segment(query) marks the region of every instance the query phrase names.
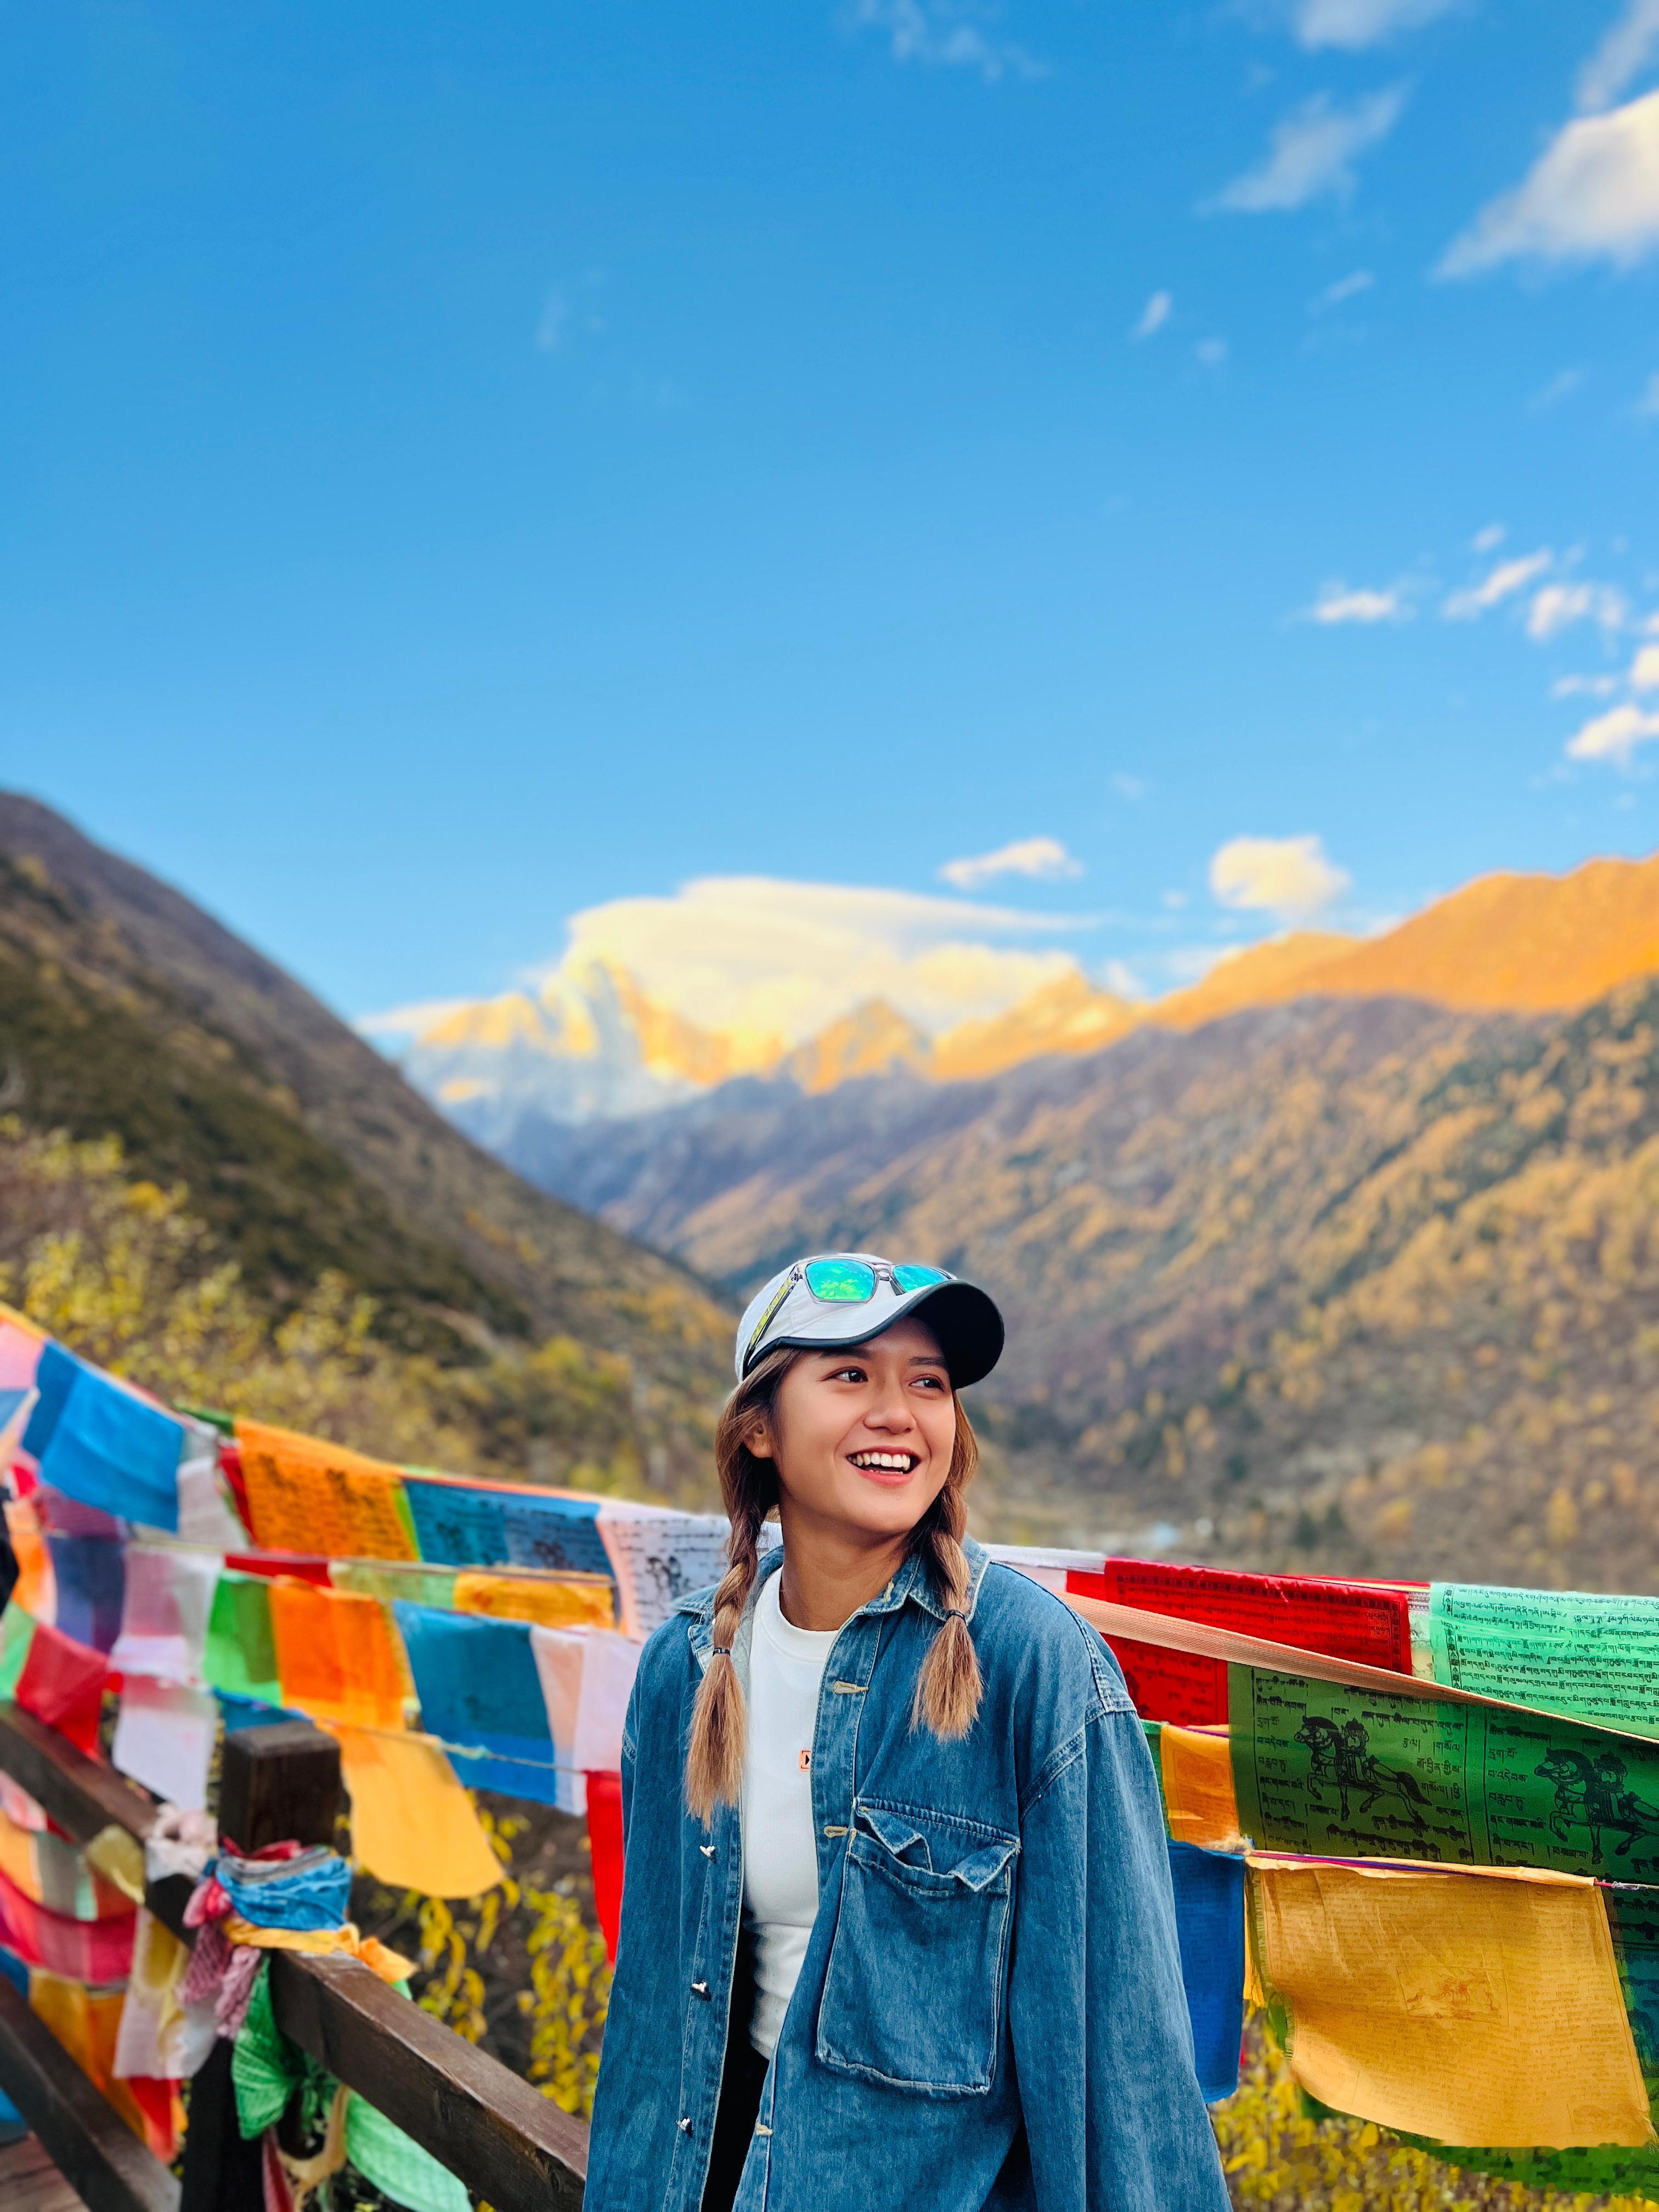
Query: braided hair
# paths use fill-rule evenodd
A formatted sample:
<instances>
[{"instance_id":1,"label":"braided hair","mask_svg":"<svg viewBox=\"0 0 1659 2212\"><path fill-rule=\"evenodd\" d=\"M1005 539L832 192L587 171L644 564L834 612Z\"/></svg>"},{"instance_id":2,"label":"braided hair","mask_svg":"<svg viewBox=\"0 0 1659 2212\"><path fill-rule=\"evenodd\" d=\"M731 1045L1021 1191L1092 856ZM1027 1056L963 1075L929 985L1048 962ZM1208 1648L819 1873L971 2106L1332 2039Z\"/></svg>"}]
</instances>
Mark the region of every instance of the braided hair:
<instances>
[{"instance_id":1,"label":"braided hair","mask_svg":"<svg viewBox=\"0 0 1659 2212\"><path fill-rule=\"evenodd\" d=\"M744 1702L731 1652L759 1570L761 1528L779 1501L776 1462L754 1455L745 1440L759 1423L774 1421L778 1388L802 1353L797 1347L780 1347L763 1358L729 1398L717 1426L714 1449L723 1500L731 1522L728 1570L715 1593L713 1656L697 1689L684 1774L690 1810L708 1825L717 1803L738 1801L747 1738ZM910 1534L910 1553L923 1558L935 1598L946 1613L920 1670L913 1705L913 1725L925 1725L941 1741L966 1735L978 1711L983 1686L966 1614L970 1577L961 1540L966 1526L964 1491L977 1466L977 1443L959 1397L955 1400L955 1437L946 1483Z\"/></svg>"}]
</instances>

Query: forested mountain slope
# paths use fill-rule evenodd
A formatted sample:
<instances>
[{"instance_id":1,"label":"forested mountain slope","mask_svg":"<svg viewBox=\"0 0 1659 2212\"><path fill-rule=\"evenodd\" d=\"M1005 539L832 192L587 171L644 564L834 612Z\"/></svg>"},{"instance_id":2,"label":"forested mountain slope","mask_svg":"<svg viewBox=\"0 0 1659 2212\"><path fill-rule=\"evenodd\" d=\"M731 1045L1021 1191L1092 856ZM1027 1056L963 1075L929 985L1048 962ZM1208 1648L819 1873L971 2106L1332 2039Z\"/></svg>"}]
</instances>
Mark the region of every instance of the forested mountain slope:
<instances>
[{"instance_id":1,"label":"forested mountain slope","mask_svg":"<svg viewBox=\"0 0 1659 2212\"><path fill-rule=\"evenodd\" d=\"M118 1139L130 1170L164 1187L187 1185L190 1209L240 1265L243 1290L280 1317L330 1273L375 1300L375 1330L390 1344L462 1364L509 1340L528 1346L556 1337L630 1361L639 1389L668 1393L699 1425L721 1389L729 1317L684 1269L526 1184L443 1121L385 1060L292 979L170 888L90 842L59 817L27 798L0 794L0 1098L25 1128Z\"/></svg>"},{"instance_id":2,"label":"forested mountain slope","mask_svg":"<svg viewBox=\"0 0 1659 2212\"><path fill-rule=\"evenodd\" d=\"M1009 1532L1059 1539L1174 1524L1185 1550L1264 1562L1293 1558L1357 1570L1659 1587L1659 988L1638 981L1576 1015L1474 1017L1402 1000L1313 1001L1234 1016L1184 1036L1142 1030L1088 1060L1037 1062L978 1085L856 1084L814 1101L750 1085L638 1124L556 1134L562 1188L743 1292L786 1253L858 1243L972 1271L1006 1299L1013 1325L1009 1358L982 1395L990 1481L981 1515Z\"/></svg>"}]
</instances>

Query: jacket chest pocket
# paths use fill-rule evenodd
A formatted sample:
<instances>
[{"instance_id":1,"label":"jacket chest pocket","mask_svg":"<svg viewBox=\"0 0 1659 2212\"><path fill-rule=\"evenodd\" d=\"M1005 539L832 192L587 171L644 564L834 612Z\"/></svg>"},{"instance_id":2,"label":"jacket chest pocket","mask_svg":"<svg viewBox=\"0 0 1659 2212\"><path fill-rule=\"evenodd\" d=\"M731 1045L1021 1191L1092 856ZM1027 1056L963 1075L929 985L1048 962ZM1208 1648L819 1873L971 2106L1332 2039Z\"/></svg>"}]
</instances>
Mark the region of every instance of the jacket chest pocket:
<instances>
[{"instance_id":1,"label":"jacket chest pocket","mask_svg":"<svg viewBox=\"0 0 1659 2212\"><path fill-rule=\"evenodd\" d=\"M816 2057L828 2067L896 2087L947 2097L986 2094L992 2084L1000 2028L1018 1838L993 1828L913 1808L858 1802L844 1865L841 1900L817 2023Z\"/></svg>"}]
</instances>

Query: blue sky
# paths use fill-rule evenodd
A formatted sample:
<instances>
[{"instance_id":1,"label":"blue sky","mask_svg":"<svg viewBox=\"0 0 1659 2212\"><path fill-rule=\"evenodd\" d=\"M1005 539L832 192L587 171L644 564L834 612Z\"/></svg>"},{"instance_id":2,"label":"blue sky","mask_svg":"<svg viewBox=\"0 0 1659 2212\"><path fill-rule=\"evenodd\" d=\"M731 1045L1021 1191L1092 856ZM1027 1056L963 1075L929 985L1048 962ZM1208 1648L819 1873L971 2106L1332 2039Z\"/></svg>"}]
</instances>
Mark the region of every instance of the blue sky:
<instances>
[{"instance_id":1,"label":"blue sky","mask_svg":"<svg viewBox=\"0 0 1659 2212\"><path fill-rule=\"evenodd\" d=\"M0 770L215 908L349 1012L492 991L561 952L569 920L623 900L674 936L685 882L732 878L836 886L903 895L856 926L951 935L931 902L971 903L963 939L1077 953L1092 970L1152 991L1286 921L1366 928L1490 867L1552 868L1659 845L1659 8L1653 0L1263 0L1188 9L1107 0L792 0L777 7L147 3L9 7L1 126L7 343L0 353ZM939 871L1015 847L1000 870Z\"/></svg>"}]
</instances>

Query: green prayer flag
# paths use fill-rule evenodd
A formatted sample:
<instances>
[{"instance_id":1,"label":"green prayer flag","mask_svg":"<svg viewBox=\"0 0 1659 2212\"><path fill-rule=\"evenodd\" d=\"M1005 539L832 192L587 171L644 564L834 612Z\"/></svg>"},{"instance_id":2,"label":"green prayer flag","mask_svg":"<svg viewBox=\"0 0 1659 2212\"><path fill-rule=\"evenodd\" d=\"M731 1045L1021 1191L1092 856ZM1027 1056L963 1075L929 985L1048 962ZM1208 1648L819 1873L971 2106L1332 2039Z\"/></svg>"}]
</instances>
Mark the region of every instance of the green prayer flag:
<instances>
[{"instance_id":1,"label":"green prayer flag","mask_svg":"<svg viewBox=\"0 0 1659 2212\"><path fill-rule=\"evenodd\" d=\"M35 1626L33 1619L15 1600L8 1604L0 1618L0 1698L12 1698L33 1643Z\"/></svg>"},{"instance_id":2,"label":"green prayer flag","mask_svg":"<svg viewBox=\"0 0 1659 2212\"><path fill-rule=\"evenodd\" d=\"M388 1602L400 1600L445 1610L453 1610L457 1572L453 1567L432 1566L412 1563L340 1562L331 1565L331 1581L335 1588Z\"/></svg>"},{"instance_id":3,"label":"green prayer flag","mask_svg":"<svg viewBox=\"0 0 1659 2212\"><path fill-rule=\"evenodd\" d=\"M1310 1856L1407 1859L1449 1864L1545 1868L1602 1880L1650 1883L1659 1878L1659 1745L1619 1737L1572 1721L1323 1682L1255 1668L1230 1668L1231 1747L1241 1828L1262 1849Z\"/></svg>"},{"instance_id":4,"label":"green prayer flag","mask_svg":"<svg viewBox=\"0 0 1659 2212\"><path fill-rule=\"evenodd\" d=\"M204 1670L209 1685L217 1690L277 1705L282 1700L272 1632L268 1584L263 1578L227 1572L220 1577L215 1590L205 1644Z\"/></svg>"},{"instance_id":5,"label":"green prayer flag","mask_svg":"<svg viewBox=\"0 0 1659 2212\"><path fill-rule=\"evenodd\" d=\"M345 2120L345 2147L348 2159L382 2194L410 2212L467 2212L470 2201L466 2189L456 2176L354 2091L348 2099Z\"/></svg>"},{"instance_id":6,"label":"green prayer flag","mask_svg":"<svg viewBox=\"0 0 1659 2212\"><path fill-rule=\"evenodd\" d=\"M279 2120L305 2072L304 2057L281 2033L276 2024L269 1991L269 1961L261 1960L242 2027L236 2036L232 2056L232 2076L240 2133L245 2139L252 2140Z\"/></svg>"},{"instance_id":7,"label":"green prayer flag","mask_svg":"<svg viewBox=\"0 0 1659 2212\"><path fill-rule=\"evenodd\" d=\"M1604 1723L1639 1734L1659 1737L1659 1600L1649 1597L1437 1583L1430 1594L1430 1641L1435 1680L1488 1696Z\"/></svg>"}]
</instances>

